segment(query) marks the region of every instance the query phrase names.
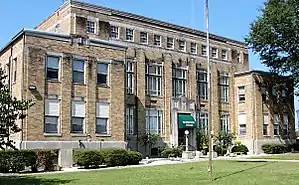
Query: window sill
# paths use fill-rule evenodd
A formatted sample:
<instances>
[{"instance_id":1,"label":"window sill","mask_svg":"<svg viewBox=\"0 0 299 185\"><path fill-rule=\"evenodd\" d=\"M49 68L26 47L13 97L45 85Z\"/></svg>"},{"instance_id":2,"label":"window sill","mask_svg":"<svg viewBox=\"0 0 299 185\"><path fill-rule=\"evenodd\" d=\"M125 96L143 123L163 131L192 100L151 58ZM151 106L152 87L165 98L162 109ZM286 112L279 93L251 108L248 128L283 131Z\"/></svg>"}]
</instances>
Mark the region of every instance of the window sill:
<instances>
[{"instance_id":1,"label":"window sill","mask_svg":"<svg viewBox=\"0 0 299 185\"><path fill-rule=\"evenodd\" d=\"M245 103L245 101L240 101L237 103L241 104Z\"/></svg>"},{"instance_id":2,"label":"window sill","mask_svg":"<svg viewBox=\"0 0 299 185\"><path fill-rule=\"evenodd\" d=\"M52 83L61 83L61 81L57 80L47 80L47 82Z\"/></svg>"},{"instance_id":3,"label":"window sill","mask_svg":"<svg viewBox=\"0 0 299 185\"><path fill-rule=\"evenodd\" d=\"M74 137L86 137L86 135L82 133L71 133L71 136Z\"/></svg>"},{"instance_id":4,"label":"window sill","mask_svg":"<svg viewBox=\"0 0 299 185\"><path fill-rule=\"evenodd\" d=\"M221 101L222 104L229 104L229 102Z\"/></svg>"},{"instance_id":5,"label":"window sill","mask_svg":"<svg viewBox=\"0 0 299 185\"><path fill-rule=\"evenodd\" d=\"M111 137L111 134L102 134L96 133L95 136L98 137Z\"/></svg>"},{"instance_id":6,"label":"window sill","mask_svg":"<svg viewBox=\"0 0 299 185\"><path fill-rule=\"evenodd\" d=\"M280 135L274 135L274 137L280 137Z\"/></svg>"},{"instance_id":7,"label":"window sill","mask_svg":"<svg viewBox=\"0 0 299 185\"><path fill-rule=\"evenodd\" d=\"M47 137L60 137L63 135L60 133L44 133L44 136Z\"/></svg>"},{"instance_id":8,"label":"window sill","mask_svg":"<svg viewBox=\"0 0 299 185\"><path fill-rule=\"evenodd\" d=\"M134 43L134 41L132 40L124 40L127 42Z\"/></svg>"},{"instance_id":9,"label":"window sill","mask_svg":"<svg viewBox=\"0 0 299 185\"><path fill-rule=\"evenodd\" d=\"M263 135L263 137L272 137L269 135Z\"/></svg>"},{"instance_id":10,"label":"window sill","mask_svg":"<svg viewBox=\"0 0 299 185\"><path fill-rule=\"evenodd\" d=\"M97 87L104 88L109 88L111 87L105 84L97 84Z\"/></svg>"},{"instance_id":11,"label":"window sill","mask_svg":"<svg viewBox=\"0 0 299 185\"><path fill-rule=\"evenodd\" d=\"M74 85L85 86L87 85L85 83L73 82L72 84Z\"/></svg>"}]
</instances>

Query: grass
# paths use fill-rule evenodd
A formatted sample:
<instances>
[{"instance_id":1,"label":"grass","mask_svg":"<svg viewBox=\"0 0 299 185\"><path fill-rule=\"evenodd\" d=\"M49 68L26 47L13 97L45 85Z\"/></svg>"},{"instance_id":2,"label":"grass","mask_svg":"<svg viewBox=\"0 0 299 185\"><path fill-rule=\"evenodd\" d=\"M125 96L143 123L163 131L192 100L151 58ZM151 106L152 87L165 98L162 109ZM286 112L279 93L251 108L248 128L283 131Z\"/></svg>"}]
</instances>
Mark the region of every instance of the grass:
<instances>
[{"instance_id":1,"label":"grass","mask_svg":"<svg viewBox=\"0 0 299 185\"><path fill-rule=\"evenodd\" d=\"M183 184L194 185L200 184L211 185L230 185L234 184L241 185L267 185L273 183L276 185L293 185L298 184L299 178L299 163L268 162L248 162L226 161L215 161L213 174L215 179L212 183L210 180L207 171L207 162L190 163L167 165L160 166L144 167L121 169L115 169L99 171L65 173L57 174L37 175L10 177L0 177L0 185L61 185L65 184L70 185L135 185L179 185Z\"/></svg>"},{"instance_id":2,"label":"grass","mask_svg":"<svg viewBox=\"0 0 299 185\"><path fill-rule=\"evenodd\" d=\"M285 160L299 160L299 153L294 153L290 154L277 154L269 156L252 157L250 158L257 159L270 159Z\"/></svg>"}]
</instances>

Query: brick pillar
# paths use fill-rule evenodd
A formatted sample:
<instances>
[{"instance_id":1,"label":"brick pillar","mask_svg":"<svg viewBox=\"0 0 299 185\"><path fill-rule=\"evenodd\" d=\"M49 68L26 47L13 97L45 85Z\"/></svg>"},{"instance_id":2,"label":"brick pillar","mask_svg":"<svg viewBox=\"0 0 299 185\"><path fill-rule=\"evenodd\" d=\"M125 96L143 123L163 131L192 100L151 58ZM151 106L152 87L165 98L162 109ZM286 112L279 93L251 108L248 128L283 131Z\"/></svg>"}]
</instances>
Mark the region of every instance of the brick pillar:
<instances>
[{"instance_id":1,"label":"brick pillar","mask_svg":"<svg viewBox=\"0 0 299 185\"><path fill-rule=\"evenodd\" d=\"M171 117L172 112L171 109L172 89L172 60L170 55L168 54L166 55L165 53L164 58L164 90L163 88L164 94L164 122L163 120L164 126L165 140L167 141L171 141L171 126L172 122Z\"/></svg>"},{"instance_id":2,"label":"brick pillar","mask_svg":"<svg viewBox=\"0 0 299 185\"><path fill-rule=\"evenodd\" d=\"M211 107L212 111L211 120L213 124L212 125L212 130L214 131L214 135L217 135L219 132L220 119L219 118L219 98L220 96L218 88L218 73L216 64L215 64L211 62L211 101Z\"/></svg>"}]
</instances>

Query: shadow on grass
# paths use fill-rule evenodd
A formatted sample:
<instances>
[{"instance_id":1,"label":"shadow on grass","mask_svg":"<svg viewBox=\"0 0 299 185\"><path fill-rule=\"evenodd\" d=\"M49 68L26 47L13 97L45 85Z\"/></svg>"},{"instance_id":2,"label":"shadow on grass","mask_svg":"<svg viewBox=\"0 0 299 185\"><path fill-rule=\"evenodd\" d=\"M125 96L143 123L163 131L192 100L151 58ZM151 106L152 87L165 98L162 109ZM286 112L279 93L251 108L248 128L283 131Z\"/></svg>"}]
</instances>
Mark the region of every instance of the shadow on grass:
<instances>
[{"instance_id":1,"label":"shadow on grass","mask_svg":"<svg viewBox=\"0 0 299 185\"><path fill-rule=\"evenodd\" d=\"M75 179L71 180L51 179L44 179L41 177L38 178L33 176L0 176L0 185L60 185L67 184L73 181Z\"/></svg>"},{"instance_id":2,"label":"shadow on grass","mask_svg":"<svg viewBox=\"0 0 299 185\"><path fill-rule=\"evenodd\" d=\"M274 162L269 162L259 161L263 163L264 164L259 165L244 169L234 172L230 173L226 175L224 175L214 178L214 180L217 180L227 177L237 174L247 171L261 167L265 166L271 163L272 163ZM240 162L250 162L248 161L237 161ZM255 163L257 162L255 161L254 161Z\"/></svg>"}]
</instances>

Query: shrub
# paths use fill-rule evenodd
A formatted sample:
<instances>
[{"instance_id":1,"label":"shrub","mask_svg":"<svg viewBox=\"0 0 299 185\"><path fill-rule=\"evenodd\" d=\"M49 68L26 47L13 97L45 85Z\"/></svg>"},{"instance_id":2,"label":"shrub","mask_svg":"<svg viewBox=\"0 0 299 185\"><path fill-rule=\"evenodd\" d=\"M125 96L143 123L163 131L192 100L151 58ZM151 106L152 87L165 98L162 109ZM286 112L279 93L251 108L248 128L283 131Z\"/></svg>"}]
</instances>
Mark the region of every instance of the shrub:
<instances>
[{"instance_id":1,"label":"shrub","mask_svg":"<svg viewBox=\"0 0 299 185\"><path fill-rule=\"evenodd\" d=\"M216 147L215 145L215 150L213 151L217 152L218 157L219 156L222 156L226 154L227 152L227 148L223 147L224 146L217 145Z\"/></svg>"},{"instance_id":2,"label":"shrub","mask_svg":"<svg viewBox=\"0 0 299 185\"><path fill-rule=\"evenodd\" d=\"M269 154L277 154L286 153L291 151L291 147L289 145L283 144L266 144L262 145L262 151L263 149L264 153Z\"/></svg>"},{"instance_id":3,"label":"shrub","mask_svg":"<svg viewBox=\"0 0 299 185\"><path fill-rule=\"evenodd\" d=\"M124 150L125 149L110 148L108 149L103 149L102 148L101 153L104 159L104 163L108 166L112 167L113 166L124 166L128 164L128 151Z\"/></svg>"},{"instance_id":4,"label":"shrub","mask_svg":"<svg viewBox=\"0 0 299 185\"><path fill-rule=\"evenodd\" d=\"M140 152L132 151L128 151L128 165L138 165L139 163L142 159L142 154Z\"/></svg>"},{"instance_id":5,"label":"shrub","mask_svg":"<svg viewBox=\"0 0 299 185\"><path fill-rule=\"evenodd\" d=\"M76 164L85 168L93 168L98 167L98 166L103 164L103 158L101 153L100 150L89 150L81 149L79 150L74 150L73 159Z\"/></svg>"},{"instance_id":6,"label":"shrub","mask_svg":"<svg viewBox=\"0 0 299 185\"><path fill-rule=\"evenodd\" d=\"M232 149L233 154L235 152L241 152L246 155L249 151L246 145L241 144L237 144L239 145L235 145Z\"/></svg>"},{"instance_id":7,"label":"shrub","mask_svg":"<svg viewBox=\"0 0 299 185\"><path fill-rule=\"evenodd\" d=\"M181 157L182 155L183 150L182 149L181 147L175 147L171 148L166 148L161 151L160 156L160 157L164 158L173 157Z\"/></svg>"},{"instance_id":8,"label":"shrub","mask_svg":"<svg viewBox=\"0 0 299 185\"><path fill-rule=\"evenodd\" d=\"M32 171L35 172L36 172L41 168L45 171L52 171L56 170L54 168L55 160L57 160L58 154L58 150L54 149L34 149L30 151L32 151L35 153L36 159L35 163L32 167Z\"/></svg>"}]
</instances>

